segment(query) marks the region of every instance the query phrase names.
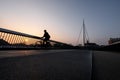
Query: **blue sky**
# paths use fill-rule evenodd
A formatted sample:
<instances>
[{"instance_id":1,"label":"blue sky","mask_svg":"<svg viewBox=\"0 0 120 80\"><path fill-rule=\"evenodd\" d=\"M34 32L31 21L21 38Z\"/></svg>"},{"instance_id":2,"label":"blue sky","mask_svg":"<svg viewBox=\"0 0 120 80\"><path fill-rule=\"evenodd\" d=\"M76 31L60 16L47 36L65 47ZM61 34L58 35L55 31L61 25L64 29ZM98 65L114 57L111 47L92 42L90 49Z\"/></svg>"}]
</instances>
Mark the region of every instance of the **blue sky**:
<instances>
[{"instance_id":1,"label":"blue sky","mask_svg":"<svg viewBox=\"0 0 120 80\"><path fill-rule=\"evenodd\" d=\"M22 32L38 36L42 36L43 34L43 30L46 29L51 35L51 39L67 43L76 45L76 44L79 34L81 28L83 23L83 18L85 21L85 25L87 29L88 35L89 33L90 42L94 42L99 44L101 44L99 45L106 44L110 37L120 37L120 0L0 0L0 27L13 30ZM82 38L81 36L78 44L81 44L82 42Z\"/></svg>"}]
</instances>

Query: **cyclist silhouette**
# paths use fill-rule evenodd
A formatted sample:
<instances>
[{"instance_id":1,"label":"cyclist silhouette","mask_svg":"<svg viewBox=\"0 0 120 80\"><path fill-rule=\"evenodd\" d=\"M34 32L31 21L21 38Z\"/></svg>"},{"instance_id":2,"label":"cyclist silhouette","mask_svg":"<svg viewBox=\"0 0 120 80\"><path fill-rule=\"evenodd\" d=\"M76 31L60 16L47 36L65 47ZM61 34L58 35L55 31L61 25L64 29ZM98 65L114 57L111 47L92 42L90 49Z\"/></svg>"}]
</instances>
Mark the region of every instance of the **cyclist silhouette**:
<instances>
[{"instance_id":1,"label":"cyclist silhouette","mask_svg":"<svg viewBox=\"0 0 120 80\"><path fill-rule=\"evenodd\" d=\"M47 30L44 30L44 35L43 36L44 40L43 38L43 44L46 45L50 42L48 42L50 38L49 32L48 34Z\"/></svg>"}]
</instances>

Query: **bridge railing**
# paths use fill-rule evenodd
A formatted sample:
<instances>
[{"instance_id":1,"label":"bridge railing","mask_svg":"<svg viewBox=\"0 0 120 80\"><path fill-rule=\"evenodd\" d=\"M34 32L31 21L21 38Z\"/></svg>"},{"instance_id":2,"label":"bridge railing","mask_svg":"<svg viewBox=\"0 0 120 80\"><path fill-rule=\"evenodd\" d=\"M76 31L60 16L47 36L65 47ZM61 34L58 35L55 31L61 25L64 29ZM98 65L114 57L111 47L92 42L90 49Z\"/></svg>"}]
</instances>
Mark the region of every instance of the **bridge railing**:
<instances>
[{"instance_id":1,"label":"bridge railing","mask_svg":"<svg viewBox=\"0 0 120 80\"><path fill-rule=\"evenodd\" d=\"M22 48L32 48L36 49L39 48L37 49L42 48L46 48L45 44L44 46L43 43L43 39L40 37L31 35L24 33L19 32L11 30L0 28L0 49L4 49L9 48L7 49ZM51 48L55 48L60 47L60 48L64 47L64 48L72 46L65 43L60 42L52 40L49 40L49 44L50 43L47 47Z\"/></svg>"}]
</instances>

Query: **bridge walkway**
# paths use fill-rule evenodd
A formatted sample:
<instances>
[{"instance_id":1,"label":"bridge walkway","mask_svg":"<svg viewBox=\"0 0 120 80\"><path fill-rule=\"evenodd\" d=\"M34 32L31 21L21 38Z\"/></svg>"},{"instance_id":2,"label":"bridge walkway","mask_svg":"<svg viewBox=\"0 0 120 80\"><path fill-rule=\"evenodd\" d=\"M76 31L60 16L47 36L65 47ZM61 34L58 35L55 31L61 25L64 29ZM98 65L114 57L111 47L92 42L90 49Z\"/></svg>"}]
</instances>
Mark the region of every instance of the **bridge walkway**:
<instances>
[{"instance_id":1,"label":"bridge walkway","mask_svg":"<svg viewBox=\"0 0 120 80\"><path fill-rule=\"evenodd\" d=\"M94 51L82 50L24 50L18 51L13 50L9 51L0 51L0 80L120 80L120 75L119 77L120 71L120 55L119 53L109 52Z\"/></svg>"}]
</instances>

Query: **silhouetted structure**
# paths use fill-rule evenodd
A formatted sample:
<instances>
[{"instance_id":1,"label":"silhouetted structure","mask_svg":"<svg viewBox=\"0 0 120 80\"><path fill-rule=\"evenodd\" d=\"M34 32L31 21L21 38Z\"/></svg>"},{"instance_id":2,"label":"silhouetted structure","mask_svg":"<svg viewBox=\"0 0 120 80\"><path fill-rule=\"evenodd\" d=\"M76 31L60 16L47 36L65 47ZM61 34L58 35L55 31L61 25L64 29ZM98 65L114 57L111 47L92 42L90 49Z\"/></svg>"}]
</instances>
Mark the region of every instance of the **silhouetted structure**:
<instances>
[{"instance_id":1,"label":"silhouetted structure","mask_svg":"<svg viewBox=\"0 0 120 80\"><path fill-rule=\"evenodd\" d=\"M103 50L106 51L104 50L109 51L120 51L120 38L110 38L108 41L109 44L105 46L103 46L98 50Z\"/></svg>"},{"instance_id":2,"label":"silhouetted structure","mask_svg":"<svg viewBox=\"0 0 120 80\"><path fill-rule=\"evenodd\" d=\"M110 38L108 42L110 44L112 44L120 41L120 38Z\"/></svg>"},{"instance_id":3,"label":"silhouetted structure","mask_svg":"<svg viewBox=\"0 0 120 80\"><path fill-rule=\"evenodd\" d=\"M109 45L103 46L103 47L98 50L109 51L119 51L120 53L120 42L115 44Z\"/></svg>"},{"instance_id":4,"label":"silhouetted structure","mask_svg":"<svg viewBox=\"0 0 120 80\"><path fill-rule=\"evenodd\" d=\"M95 43L86 43L85 46L85 48L95 50L101 47L97 44Z\"/></svg>"},{"instance_id":5,"label":"silhouetted structure","mask_svg":"<svg viewBox=\"0 0 120 80\"><path fill-rule=\"evenodd\" d=\"M82 37L83 41L83 45L84 47L86 43L89 43L89 38L85 25L84 21L83 19L83 24L80 31L78 39L78 43L79 42L80 36L83 31Z\"/></svg>"},{"instance_id":6,"label":"silhouetted structure","mask_svg":"<svg viewBox=\"0 0 120 80\"><path fill-rule=\"evenodd\" d=\"M9 43L2 39L0 39L0 46L3 45L11 45Z\"/></svg>"},{"instance_id":7,"label":"silhouetted structure","mask_svg":"<svg viewBox=\"0 0 120 80\"><path fill-rule=\"evenodd\" d=\"M59 44L62 45L62 47L63 48L67 48L66 47L63 47L64 46L71 46L71 45L64 43L53 40L49 40L50 38L51 37L45 34L44 37L46 39L44 39L41 37L31 35L24 33L19 32L6 29L0 28L0 49L6 49L4 50L9 49L38 49L47 48L45 47L52 48L50 49L57 47L53 45L55 44ZM47 41L45 43L47 42L47 45L43 45L43 41ZM70 47L67 47L68 49ZM59 48L61 48L60 46Z\"/></svg>"}]
</instances>

